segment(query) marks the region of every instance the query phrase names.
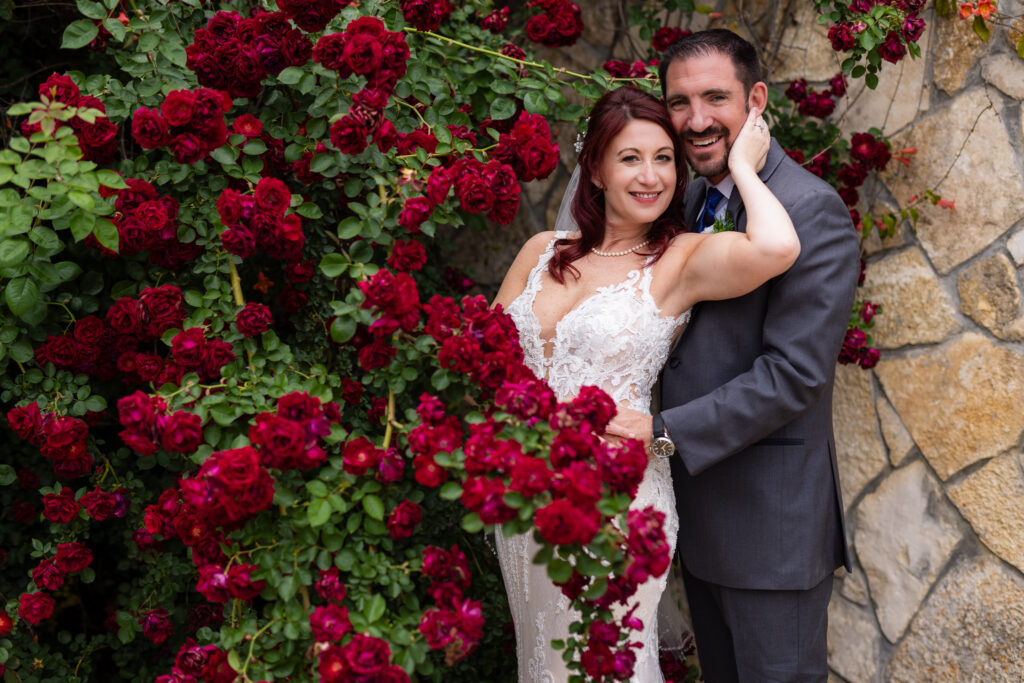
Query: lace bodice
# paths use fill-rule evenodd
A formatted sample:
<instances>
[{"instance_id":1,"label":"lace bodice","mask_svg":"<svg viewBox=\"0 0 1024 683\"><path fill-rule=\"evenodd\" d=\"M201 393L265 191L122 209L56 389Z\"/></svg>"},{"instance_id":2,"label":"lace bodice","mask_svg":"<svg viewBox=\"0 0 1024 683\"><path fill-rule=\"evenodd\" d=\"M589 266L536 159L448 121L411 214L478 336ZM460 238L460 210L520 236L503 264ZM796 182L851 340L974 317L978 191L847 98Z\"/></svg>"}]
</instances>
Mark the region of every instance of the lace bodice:
<instances>
[{"instance_id":1,"label":"lace bodice","mask_svg":"<svg viewBox=\"0 0 1024 683\"><path fill-rule=\"evenodd\" d=\"M689 319L689 310L678 317L662 317L650 290L653 269L649 266L629 272L623 281L600 289L567 313L556 325L554 339L543 340L533 304L543 285L542 276L554 251L554 242L568 233L557 233L529 274L525 289L506 309L518 328L526 364L564 400L575 396L583 385L599 386L617 403L648 414L652 389L677 335ZM519 683L564 683L570 674L560 652L551 648L552 639L563 639L579 615L570 608L569 601L551 581L543 565L531 563L539 547L528 533L506 538L499 527L496 533L496 545L516 632ZM644 582L625 607L618 605L615 611L618 620L628 609L645 624L642 632L630 634L630 640L641 643L631 683L663 683L658 656L658 605L667 583L667 575ZM651 506L665 514L665 534L674 553L678 524L669 466L667 460L651 459L630 508L641 509Z\"/></svg>"},{"instance_id":2,"label":"lace bodice","mask_svg":"<svg viewBox=\"0 0 1024 683\"><path fill-rule=\"evenodd\" d=\"M690 310L675 318L662 316L650 291L653 270L650 266L628 272L625 280L599 289L567 313L557 324L554 340L542 339L540 326L533 309L535 300L542 287L542 277L554 252L554 242L568 234L560 231L549 244L530 273L525 289L508 307L507 312L518 327L526 365L547 382L562 400L574 396L583 385L599 386L617 403L644 412L649 411L652 388L667 357L677 333L689 319ZM551 344L551 356L545 356L545 346Z\"/></svg>"}]
</instances>

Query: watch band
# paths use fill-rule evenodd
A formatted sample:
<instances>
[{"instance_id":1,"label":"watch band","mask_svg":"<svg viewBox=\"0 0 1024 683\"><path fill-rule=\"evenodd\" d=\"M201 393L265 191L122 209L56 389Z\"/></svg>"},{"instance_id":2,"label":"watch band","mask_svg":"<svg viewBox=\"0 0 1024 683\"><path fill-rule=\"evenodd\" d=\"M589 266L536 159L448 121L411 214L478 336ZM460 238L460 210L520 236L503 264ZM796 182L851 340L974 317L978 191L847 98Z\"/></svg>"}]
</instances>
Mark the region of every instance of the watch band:
<instances>
[{"instance_id":1,"label":"watch band","mask_svg":"<svg viewBox=\"0 0 1024 683\"><path fill-rule=\"evenodd\" d=\"M657 413L652 416L652 438L654 439L666 436L663 418L660 413Z\"/></svg>"}]
</instances>

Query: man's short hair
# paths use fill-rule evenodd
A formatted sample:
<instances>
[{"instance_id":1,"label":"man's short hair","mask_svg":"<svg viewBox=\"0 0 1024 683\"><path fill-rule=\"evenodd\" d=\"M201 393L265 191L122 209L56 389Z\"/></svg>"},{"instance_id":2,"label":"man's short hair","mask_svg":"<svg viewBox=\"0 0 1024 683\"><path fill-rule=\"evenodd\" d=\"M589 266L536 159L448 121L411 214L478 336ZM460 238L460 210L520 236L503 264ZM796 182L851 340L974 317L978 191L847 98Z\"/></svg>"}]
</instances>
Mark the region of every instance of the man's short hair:
<instances>
[{"instance_id":1,"label":"man's short hair","mask_svg":"<svg viewBox=\"0 0 1024 683\"><path fill-rule=\"evenodd\" d=\"M659 65L659 76L663 94L666 92L666 79L668 68L672 62L685 60L694 57L711 55L717 53L727 55L733 63L737 78L744 85L744 95L748 96L753 85L763 79L757 51L753 45L733 32L725 29L710 29L690 34L671 44L662 54Z\"/></svg>"}]
</instances>

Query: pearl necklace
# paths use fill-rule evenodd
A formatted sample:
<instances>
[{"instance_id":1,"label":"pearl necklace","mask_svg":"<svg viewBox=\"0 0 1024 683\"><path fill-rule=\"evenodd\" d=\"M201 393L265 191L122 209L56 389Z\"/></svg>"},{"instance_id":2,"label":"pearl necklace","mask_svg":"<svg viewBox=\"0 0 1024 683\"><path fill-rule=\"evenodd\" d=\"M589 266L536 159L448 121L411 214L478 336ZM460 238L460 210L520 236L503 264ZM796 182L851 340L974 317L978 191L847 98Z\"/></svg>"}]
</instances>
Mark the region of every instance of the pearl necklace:
<instances>
[{"instance_id":1,"label":"pearl necklace","mask_svg":"<svg viewBox=\"0 0 1024 683\"><path fill-rule=\"evenodd\" d=\"M612 257L623 256L636 251L647 245L651 241L647 239L629 249L620 251L608 252L601 251L596 248L592 248L591 252L599 256L606 257Z\"/></svg>"}]
</instances>

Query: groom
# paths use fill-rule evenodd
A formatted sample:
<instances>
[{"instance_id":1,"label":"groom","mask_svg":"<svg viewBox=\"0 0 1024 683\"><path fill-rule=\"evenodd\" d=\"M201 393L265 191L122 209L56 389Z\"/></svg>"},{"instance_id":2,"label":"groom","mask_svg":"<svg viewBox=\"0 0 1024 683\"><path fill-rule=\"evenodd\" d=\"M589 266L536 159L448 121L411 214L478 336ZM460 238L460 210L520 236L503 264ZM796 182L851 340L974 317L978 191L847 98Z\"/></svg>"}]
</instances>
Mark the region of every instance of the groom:
<instances>
[{"instance_id":1,"label":"groom","mask_svg":"<svg viewBox=\"0 0 1024 683\"><path fill-rule=\"evenodd\" d=\"M697 304L689 326L662 373L661 412L652 418L623 410L608 431L623 436L647 434L655 452L671 459L680 526L679 548L700 661L706 683L825 681L827 610L835 567L849 564L831 418L834 369L852 305L859 271L858 242L846 207L831 187L793 162L774 139L760 176L789 212L801 242L801 255L789 271L741 298ZM686 188L685 223L693 230L708 230L718 220L743 232L747 216L728 172L727 156L751 106L763 111L768 95L754 47L728 30L711 30L692 34L666 49L660 64L661 83L669 113L682 138L687 159L700 177Z\"/></svg>"}]
</instances>

